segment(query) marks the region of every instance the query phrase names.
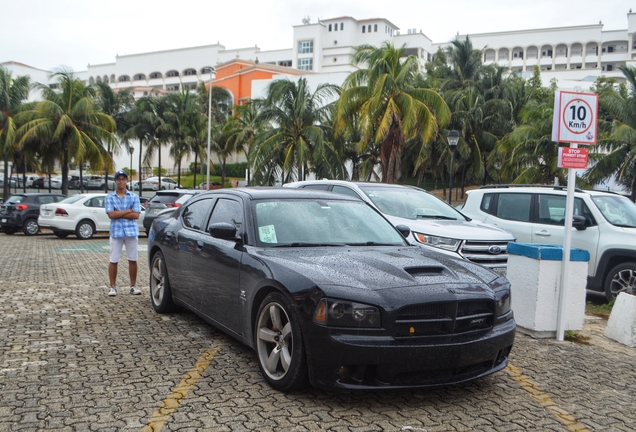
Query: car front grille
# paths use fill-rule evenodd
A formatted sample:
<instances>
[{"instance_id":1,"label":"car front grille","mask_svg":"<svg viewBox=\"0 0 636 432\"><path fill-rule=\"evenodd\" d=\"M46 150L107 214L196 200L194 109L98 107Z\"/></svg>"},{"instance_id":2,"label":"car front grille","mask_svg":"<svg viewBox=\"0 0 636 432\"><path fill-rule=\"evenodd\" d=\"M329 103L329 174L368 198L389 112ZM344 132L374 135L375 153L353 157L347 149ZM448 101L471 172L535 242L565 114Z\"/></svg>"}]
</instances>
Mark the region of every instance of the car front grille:
<instances>
[{"instance_id":1,"label":"car front grille","mask_svg":"<svg viewBox=\"0 0 636 432\"><path fill-rule=\"evenodd\" d=\"M395 323L395 338L434 336L445 336L489 329L493 327L495 306L494 302L485 300L477 301L453 302L414 305L405 307L398 311Z\"/></svg>"},{"instance_id":2,"label":"car front grille","mask_svg":"<svg viewBox=\"0 0 636 432\"><path fill-rule=\"evenodd\" d=\"M490 268L499 267L506 267L508 259L507 248L508 241L469 241L464 242L460 251L461 255L470 261Z\"/></svg>"}]
</instances>

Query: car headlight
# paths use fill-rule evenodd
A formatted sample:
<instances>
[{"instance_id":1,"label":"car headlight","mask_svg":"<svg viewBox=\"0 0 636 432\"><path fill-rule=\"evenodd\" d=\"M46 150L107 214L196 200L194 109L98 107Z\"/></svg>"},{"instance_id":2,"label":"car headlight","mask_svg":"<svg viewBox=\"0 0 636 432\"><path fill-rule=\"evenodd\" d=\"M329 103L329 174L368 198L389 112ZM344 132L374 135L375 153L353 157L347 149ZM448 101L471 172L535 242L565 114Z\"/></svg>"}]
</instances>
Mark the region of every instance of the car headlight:
<instances>
[{"instance_id":1,"label":"car headlight","mask_svg":"<svg viewBox=\"0 0 636 432\"><path fill-rule=\"evenodd\" d=\"M501 290L495 291L495 295L497 308L497 317L507 314L511 309L511 293L510 289Z\"/></svg>"},{"instance_id":2,"label":"car headlight","mask_svg":"<svg viewBox=\"0 0 636 432\"><path fill-rule=\"evenodd\" d=\"M373 306L354 302L327 298L323 298L319 302L315 310L313 320L317 324L336 327L373 328L379 328L381 324L381 318L379 309Z\"/></svg>"},{"instance_id":3,"label":"car headlight","mask_svg":"<svg viewBox=\"0 0 636 432\"><path fill-rule=\"evenodd\" d=\"M433 236L420 233L414 232L414 236L417 241L425 245L450 251L455 252L459 249L462 240L443 237Z\"/></svg>"}]
</instances>

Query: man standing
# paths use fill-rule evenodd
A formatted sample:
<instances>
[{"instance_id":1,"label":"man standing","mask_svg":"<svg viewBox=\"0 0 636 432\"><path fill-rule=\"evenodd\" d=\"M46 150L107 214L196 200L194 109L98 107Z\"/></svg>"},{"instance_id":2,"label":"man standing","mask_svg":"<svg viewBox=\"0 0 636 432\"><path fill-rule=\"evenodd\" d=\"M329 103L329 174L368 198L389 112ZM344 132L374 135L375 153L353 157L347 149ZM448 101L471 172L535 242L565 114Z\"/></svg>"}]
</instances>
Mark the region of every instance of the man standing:
<instances>
[{"instance_id":1,"label":"man standing","mask_svg":"<svg viewBox=\"0 0 636 432\"><path fill-rule=\"evenodd\" d=\"M126 172L120 170L115 173L116 190L106 196L105 205L105 211L111 220L110 227L110 256L109 271L110 287L109 296L117 295L116 284L118 265L121 256L122 248L124 244L129 265L130 287L130 294L138 295L142 293L136 285L138 252L138 240L139 232L137 221L141 211L139 197L127 189L128 176Z\"/></svg>"}]
</instances>

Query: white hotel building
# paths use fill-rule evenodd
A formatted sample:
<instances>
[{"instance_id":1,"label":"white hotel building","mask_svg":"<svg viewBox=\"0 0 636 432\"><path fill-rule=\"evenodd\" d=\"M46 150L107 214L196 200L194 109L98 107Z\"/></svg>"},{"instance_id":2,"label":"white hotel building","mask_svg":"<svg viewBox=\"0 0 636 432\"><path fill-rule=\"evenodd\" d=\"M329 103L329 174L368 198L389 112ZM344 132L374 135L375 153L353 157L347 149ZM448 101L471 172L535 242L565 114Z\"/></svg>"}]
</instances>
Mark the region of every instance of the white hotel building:
<instances>
[{"instance_id":1,"label":"white hotel building","mask_svg":"<svg viewBox=\"0 0 636 432\"><path fill-rule=\"evenodd\" d=\"M379 45L387 40L396 46L406 45L408 54L416 55L422 66L433 57L438 48L449 46L449 41L433 42L419 29L402 30L384 18L360 20L350 17L338 17L294 26L292 48L269 51L257 47L230 49L218 44L146 53L116 56L114 62L87 66L87 70L75 72L88 84L103 81L116 88L138 88L137 97L152 89L163 91L178 90L182 85L194 89L198 82L210 80L206 68L239 59L311 71L324 77L315 77L322 82L329 81L329 75L339 78L354 70L351 59L356 46L363 44ZM540 65L544 85L552 78L558 78L561 88L580 87L585 90L601 75L619 78L623 75L616 69L621 65L632 65L636 56L636 12L627 14L627 29L604 31L602 24L476 34L468 34L475 49L484 49L484 64L496 63L508 67L513 72L529 78L535 65ZM2 64L18 75L29 74L33 80L55 86L55 82L49 78L49 72L9 60ZM467 35L458 34L457 39L464 40Z\"/></svg>"},{"instance_id":2,"label":"white hotel building","mask_svg":"<svg viewBox=\"0 0 636 432\"><path fill-rule=\"evenodd\" d=\"M347 75L355 69L350 62L356 46L367 44L378 46L387 40L397 47L406 45L406 55L415 55L423 69L426 62L432 59L438 49L449 45L449 41L434 42L416 28L402 30L385 18L359 20L345 16L312 23L307 20L302 24L293 26L293 38L290 49L266 51L256 47L233 49L217 44L154 52L116 56L114 62L87 66L87 70L76 72L85 83L107 82L114 88L130 88L138 98L153 92L175 91L183 87L194 89L200 81L207 82L211 79L207 69L238 60L246 60L262 66L274 65L274 79L287 76L284 70L301 69L313 88L320 83L341 84ZM636 14L629 10L626 29L605 31L602 24L476 34L468 34L474 47L483 51L484 64L496 63L525 78L531 77L534 65L539 65L544 85L556 77L560 88L587 90L601 74L622 81L622 74L617 68L622 65L635 66L636 48ZM30 75L32 80L56 87L56 81L50 78L50 72L12 61L1 63L16 75ZM252 81L250 97L261 96L271 79ZM464 40L466 36L458 34L457 39ZM291 74L289 78L296 79L298 74ZM37 99L39 95L33 94L30 99Z\"/></svg>"}]
</instances>

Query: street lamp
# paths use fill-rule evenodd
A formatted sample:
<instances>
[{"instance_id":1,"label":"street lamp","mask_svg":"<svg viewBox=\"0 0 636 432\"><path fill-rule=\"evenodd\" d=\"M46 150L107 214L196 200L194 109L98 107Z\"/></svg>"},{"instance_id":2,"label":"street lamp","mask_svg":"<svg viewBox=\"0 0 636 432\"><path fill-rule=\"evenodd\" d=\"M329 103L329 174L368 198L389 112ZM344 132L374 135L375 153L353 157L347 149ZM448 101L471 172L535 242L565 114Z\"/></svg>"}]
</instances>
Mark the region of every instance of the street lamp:
<instances>
[{"instance_id":1,"label":"street lamp","mask_svg":"<svg viewBox=\"0 0 636 432\"><path fill-rule=\"evenodd\" d=\"M449 192L448 203L451 204L452 192L453 168L454 156L454 152L460 138L460 134L455 130L450 130L447 136L448 143L451 151L450 173Z\"/></svg>"},{"instance_id":2,"label":"street lamp","mask_svg":"<svg viewBox=\"0 0 636 432\"><path fill-rule=\"evenodd\" d=\"M128 150L128 151L130 155L130 166L129 171L130 169L131 190L132 190L132 181L133 159L134 147L130 144L129 143Z\"/></svg>"},{"instance_id":3,"label":"street lamp","mask_svg":"<svg viewBox=\"0 0 636 432\"><path fill-rule=\"evenodd\" d=\"M211 104L212 102L212 75L214 72L214 68L210 67L208 70L210 74L209 96L208 117L208 125L207 148L207 168L206 189L209 190L210 188L210 164L211 156L210 158L211 136L211 114L212 108Z\"/></svg>"}]
</instances>

